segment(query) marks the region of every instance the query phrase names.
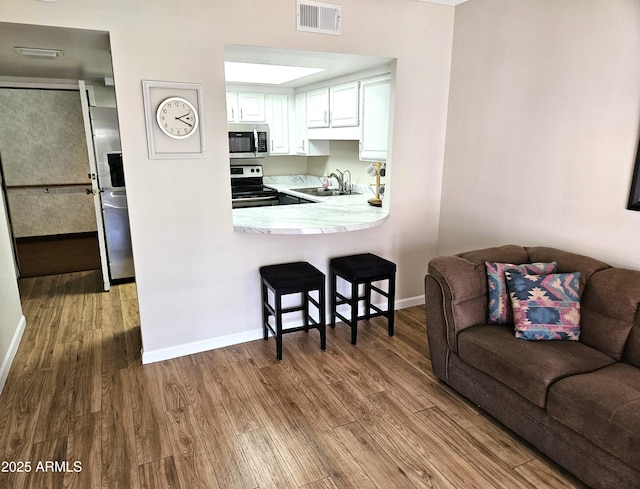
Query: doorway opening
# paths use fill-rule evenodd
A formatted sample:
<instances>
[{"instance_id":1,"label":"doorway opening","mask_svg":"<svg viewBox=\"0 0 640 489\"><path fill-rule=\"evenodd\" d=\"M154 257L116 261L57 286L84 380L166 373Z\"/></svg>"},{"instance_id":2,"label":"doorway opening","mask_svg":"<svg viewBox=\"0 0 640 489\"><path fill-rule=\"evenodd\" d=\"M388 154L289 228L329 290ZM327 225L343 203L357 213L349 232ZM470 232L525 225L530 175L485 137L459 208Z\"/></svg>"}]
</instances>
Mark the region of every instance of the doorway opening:
<instances>
[{"instance_id":1,"label":"doorway opening","mask_svg":"<svg viewBox=\"0 0 640 489\"><path fill-rule=\"evenodd\" d=\"M0 145L2 152L3 183L15 246L15 254L21 278L97 269L101 269L95 212L91 189L80 99L77 90L60 90L21 88L1 88L0 103L5 109L0 114Z\"/></svg>"},{"instance_id":2,"label":"doorway opening","mask_svg":"<svg viewBox=\"0 0 640 489\"><path fill-rule=\"evenodd\" d=\"M108 32L0 22L0 43L14 46L14 51L6 49L0 59L0 97L3 107L13 107L0 114L0 146L2 173L2 184L12 236L17 275L22 278L91 270L101 271L103 290L108 290L111 283L133 280L134 275L124 180L124 165L120 148L109 36Z\"/></svg>"}]
</instances>

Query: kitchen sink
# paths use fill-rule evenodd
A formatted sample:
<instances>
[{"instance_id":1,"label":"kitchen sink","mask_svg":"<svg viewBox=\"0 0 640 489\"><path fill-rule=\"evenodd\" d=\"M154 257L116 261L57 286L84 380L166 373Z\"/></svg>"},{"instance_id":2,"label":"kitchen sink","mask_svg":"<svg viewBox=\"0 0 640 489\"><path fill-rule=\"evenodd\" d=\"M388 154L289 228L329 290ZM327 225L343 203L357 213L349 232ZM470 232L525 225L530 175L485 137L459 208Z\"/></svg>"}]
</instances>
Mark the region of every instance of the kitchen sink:
<instances>
[{"instance_id":1,"label":"kitchen sink","mask_svg":"<svg viewBox=\"0 0 640 489\"><path fill-rule=\"evenodd\" d=\"M300 192L308 195L324 197L322 196L333 196L354 195L359 193L357 192L352 192L344 191L336 189L332 189L320 187L312 187L308 188L291 188L292 191Z\"/></svg>"}]
</instances>

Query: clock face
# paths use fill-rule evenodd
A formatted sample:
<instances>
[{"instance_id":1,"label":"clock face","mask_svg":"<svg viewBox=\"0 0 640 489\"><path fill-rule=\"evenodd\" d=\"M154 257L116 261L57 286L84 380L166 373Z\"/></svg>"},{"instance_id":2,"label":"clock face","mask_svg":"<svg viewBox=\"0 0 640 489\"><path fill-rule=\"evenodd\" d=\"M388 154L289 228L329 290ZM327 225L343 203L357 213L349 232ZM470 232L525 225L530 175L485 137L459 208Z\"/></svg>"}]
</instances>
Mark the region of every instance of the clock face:
<instances>
[{"instance_id":1,"label":"clock face","mask_svg":"<svg viewBox=\"0 0 640 489\"><path fill-rule=\"evenodd\" d=\"M184 139L194 134L198 125L198 115L196 110L190 102L180 97L170 97L161 102L157 110L156 118L159 127L163 133L170 137L177 139Z\"/></svg>"}]
</instances>

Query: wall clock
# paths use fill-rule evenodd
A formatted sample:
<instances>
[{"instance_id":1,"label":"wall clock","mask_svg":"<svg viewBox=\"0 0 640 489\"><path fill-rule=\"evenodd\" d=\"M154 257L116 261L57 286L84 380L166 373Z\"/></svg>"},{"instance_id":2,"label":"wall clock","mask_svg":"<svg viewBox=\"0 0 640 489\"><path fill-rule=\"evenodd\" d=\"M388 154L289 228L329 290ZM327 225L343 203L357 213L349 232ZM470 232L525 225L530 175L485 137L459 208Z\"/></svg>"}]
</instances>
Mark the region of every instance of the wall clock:
<instances>
[{"instance_id":1,"label":"wall clock","mask_svg":"<svg viewBox=\"0 0 640 489\"><path fill-rule=\"evenodd\" d=\"M142 81L149 158L156 159L202 158L206 156L204 135L202 91L200 84L151 81Z\"/></svg>"},{"instance_id":2,"label":"wall clock","mask_svg":"<svg viewBox=\"0 0 640 489\"><path fill-rule=\"evenodd\" d=\"M159 104L156 114L156 120L159 127L163 133L172 138L179 139L185 139L195 134L199 122L197 109L187 100L181 97L169 97Z\"/></svg>"}]
</instances>

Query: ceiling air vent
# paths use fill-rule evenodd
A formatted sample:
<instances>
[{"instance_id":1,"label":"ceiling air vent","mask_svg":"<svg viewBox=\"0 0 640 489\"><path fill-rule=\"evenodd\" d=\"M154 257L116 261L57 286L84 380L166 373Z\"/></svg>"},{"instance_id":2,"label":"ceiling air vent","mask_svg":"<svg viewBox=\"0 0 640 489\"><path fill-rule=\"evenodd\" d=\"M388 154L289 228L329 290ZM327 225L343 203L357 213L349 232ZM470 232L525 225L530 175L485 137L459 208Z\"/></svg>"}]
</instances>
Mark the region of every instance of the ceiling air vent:
<instances>
[{"instance_id":1,"label":"ceiling air vent","mask_svg":"<svg viewBox=\"0 0 640 489\"><path fill-rule=\"evenodd\" d=\"M336 35L341 35L341 6L307 0L297 0L297 30L302 31L312 32Z\"/></svg>"}]
</instances>

